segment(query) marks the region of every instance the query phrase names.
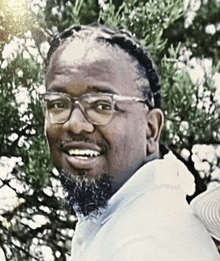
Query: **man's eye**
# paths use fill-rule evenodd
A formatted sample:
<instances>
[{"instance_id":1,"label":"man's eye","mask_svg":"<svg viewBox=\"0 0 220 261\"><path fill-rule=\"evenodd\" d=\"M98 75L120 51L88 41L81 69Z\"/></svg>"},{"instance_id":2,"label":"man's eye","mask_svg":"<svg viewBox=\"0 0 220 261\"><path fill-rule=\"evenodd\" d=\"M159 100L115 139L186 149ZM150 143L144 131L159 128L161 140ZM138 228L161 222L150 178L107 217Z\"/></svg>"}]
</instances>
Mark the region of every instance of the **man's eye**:
<instances>
[{"instance_id":1,"label":"man's eye","mask_svg":"<svg viewBox=\"0 0 220 261\"><path fill-rule=\"evenodd\" d=\"M107 111L111 110L112 110L112 106L111 103L110 103L107 101L103 101L99 100L101 101L97 101L92 104L91 103L91 108L99 111L103 111L106 110L104 111L109 110Z\"/></svg>"},{"instance_id":2,"label":"man's eye","mask_svg":"<svg viewBox=\"0 0 220 261\"><path fill-rule=\"evenodd\" d=\"M58 100L54 101L52 101L48 102L48 108L49 110L56 109L60 109L67 108L67 105L64 101Z\"/></svg>"}]
</instances>

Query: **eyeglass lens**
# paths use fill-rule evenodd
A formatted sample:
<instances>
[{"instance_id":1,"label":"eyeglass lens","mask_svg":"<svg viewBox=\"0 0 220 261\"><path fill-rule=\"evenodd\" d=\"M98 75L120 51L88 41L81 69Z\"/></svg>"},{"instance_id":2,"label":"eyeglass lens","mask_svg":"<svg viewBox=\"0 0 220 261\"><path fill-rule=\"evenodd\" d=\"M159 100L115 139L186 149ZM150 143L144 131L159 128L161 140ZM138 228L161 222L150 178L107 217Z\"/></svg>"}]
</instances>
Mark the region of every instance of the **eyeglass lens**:
<instances>
[{"instance_id":1,"label":"eyeglass lens","mask_svg":"<svg viewBox=\"0 0 220 261\"><path fill-rule=\"evenodd\" d=\"M92 123L98 125L102 125L106 124L111 120L113 108L113 102L111 96L83 96L79 98L79 102L75 101L75 103L67 96L58 96L53 95L55 96L45 99L46 105L46 116L50 121L52 123L63 123L68 120L72 111L72 106L75 107L77 103L87 120ZM71 104L74 103L74 105Z\"/></svg>"}]
</instances>

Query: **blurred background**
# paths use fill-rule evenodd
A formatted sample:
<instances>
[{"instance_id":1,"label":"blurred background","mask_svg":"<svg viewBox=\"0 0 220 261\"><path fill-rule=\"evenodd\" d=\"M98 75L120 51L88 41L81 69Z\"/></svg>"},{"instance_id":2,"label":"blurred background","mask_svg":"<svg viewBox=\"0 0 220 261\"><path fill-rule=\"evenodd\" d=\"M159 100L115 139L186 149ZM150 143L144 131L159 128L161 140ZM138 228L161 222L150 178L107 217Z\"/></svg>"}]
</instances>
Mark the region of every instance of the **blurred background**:
<instances>
[{"instance_id":1,"label":"blurred background","mask_svg":"<svg viewBox=\"0 0 220 261\"><path fill-rule=\"evenodd\" d=\"M70 253L72 237L76 221L75 217L65 210L63 200L63 193L58 177L57 171L53 168L43 130L44 119L38 98L39 94L44 92L44 64L50 38L55 34L73 24L85 24L93 22L98 22L115 27L125 28L129 30L147 46L153 59L157 65L161 76L163 101L163 110L165 114L165 126L162 133L162 143L173 152L175 156L185 164L195 178L196 188L192 195L187 198L188 202L197 195L219 183L220 177L220 50L220 0L126 0L71 0L0 0L0 187L0 261L62 261L67 260Z\"/></svg>"}]
</instances>

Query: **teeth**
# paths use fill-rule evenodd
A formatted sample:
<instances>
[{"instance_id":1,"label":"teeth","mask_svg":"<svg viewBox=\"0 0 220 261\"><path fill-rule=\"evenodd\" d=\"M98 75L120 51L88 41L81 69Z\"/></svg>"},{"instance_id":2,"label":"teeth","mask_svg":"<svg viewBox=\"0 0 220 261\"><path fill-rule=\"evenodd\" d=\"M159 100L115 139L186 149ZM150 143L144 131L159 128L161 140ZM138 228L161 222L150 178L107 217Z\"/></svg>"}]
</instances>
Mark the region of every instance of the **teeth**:
<instances>
[{"instance_id":1,"label":"teeth","mask_svg":"<svg viewBox=\"0 0 220 261\"><path fill-rule=\"evenodd\" d=\"M90 157L96 157L100 155L101 154L97 151L88 149L70 149L68 152L70 156L75 156Z\"/></svg>"}]
</instances>

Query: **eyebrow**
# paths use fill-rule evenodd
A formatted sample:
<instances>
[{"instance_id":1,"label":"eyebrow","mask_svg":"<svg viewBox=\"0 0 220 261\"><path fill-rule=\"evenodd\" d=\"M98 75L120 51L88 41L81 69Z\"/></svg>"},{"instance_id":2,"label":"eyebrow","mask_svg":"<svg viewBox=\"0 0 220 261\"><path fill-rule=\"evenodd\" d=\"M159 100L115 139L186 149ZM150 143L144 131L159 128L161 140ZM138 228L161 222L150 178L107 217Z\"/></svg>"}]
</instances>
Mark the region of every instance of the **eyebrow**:
<instances>
[{"instance_id":1,"label":"eyebrow","mask_svg":"<svg viewBox=\"0 0 220 261\"><path fill-rule=\"evenodd\" d=\"M88 86L88 91L91 92L91 91L99 93L104 93L117 94L116 92L109 88L105 86L100 87L96 86Z\"/></svg>"},{"instance_id":2,"label":"eyebrow","mask_svg":"<svg viewBox=\"0 0 220 261\"><path fill-rule=\"evenodd\" d=\"M49 92L54 92L63 93L67 93L67 91L65 87L63 86L54 86L50 88L46 91Z\"/></svg>"},{"instance_id":3,"label":"eyebrow","mask_svg":"<svg viewBox=\"0 0 220 261\"><path fill-rule=\"evenodd\" d=\"M99 86L101 87L95 86L87 86L87 88L86 93L93 92L100 93L104 93L117 94L116 92L109 88L105 86L103 87ZM54 86L49 89L48 88L48 92L54 92L63 93L67 93L67 91L65 87L63 86Z\"/></svg>"}]
</instances>

